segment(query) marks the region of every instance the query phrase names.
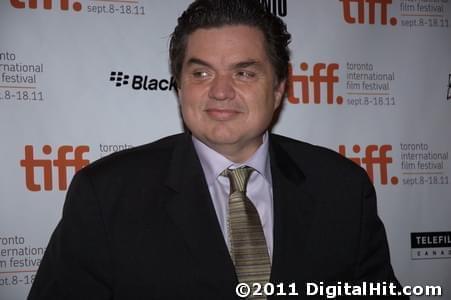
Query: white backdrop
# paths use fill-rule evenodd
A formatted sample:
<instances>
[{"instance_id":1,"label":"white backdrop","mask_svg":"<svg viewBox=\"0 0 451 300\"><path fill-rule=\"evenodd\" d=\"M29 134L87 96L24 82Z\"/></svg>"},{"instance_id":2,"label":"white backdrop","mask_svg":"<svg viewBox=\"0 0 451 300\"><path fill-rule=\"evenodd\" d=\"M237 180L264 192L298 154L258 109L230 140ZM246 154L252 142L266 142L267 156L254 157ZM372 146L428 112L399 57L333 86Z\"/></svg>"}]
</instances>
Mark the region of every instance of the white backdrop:
<instances>
[{"instance_id":1,"label":"white backdrop","mask_svg":"<svg viewBox=\"0 0 451 300\"><path fill-rule=\"evenodd\" d=\"M263 0L272 11L283 18L293 36L289 94L274 132L331 148L361 164L373 179L378 195L379 213L386 226L394 269L401 282L406 285L442 284L445 294L442 299L451 299L451 176L448 155L451 150L451 5L448 0L274 0ZM71 0L7 0L0 3L0 300L25 299L51 233L60 217L66 188L76 169L112 152L152 141L160 137L183 131L176 99L168 68L168 38L178 17L190 0L155 1Z\"/></svg>"}]
</instances>

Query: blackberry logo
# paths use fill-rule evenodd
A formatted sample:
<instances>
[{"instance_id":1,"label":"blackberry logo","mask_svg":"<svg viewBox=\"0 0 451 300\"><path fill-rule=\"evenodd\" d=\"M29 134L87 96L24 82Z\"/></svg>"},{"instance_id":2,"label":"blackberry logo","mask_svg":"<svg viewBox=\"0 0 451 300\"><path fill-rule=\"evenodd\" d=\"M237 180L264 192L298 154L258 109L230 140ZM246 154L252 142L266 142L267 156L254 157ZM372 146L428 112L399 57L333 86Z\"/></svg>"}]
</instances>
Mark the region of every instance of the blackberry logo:
<instances>
[{"instance_id":1,"label":"blackberry logo","mask_svg":"<svg viewBox=\"0 0 451 300\"><path fill-rule=\"evenodd\" d=\"M129 75L124 75L123 72L116 72L112 71L110 75L110 81L116 82L114 86L119 87L123 85L127 85L128 83Z\"/></svg>"},{"instance_id":2,"label":"blackberry logo","mask_svg":"<svg viewBox=\"0 0 451 300\"><path fill-rule=\"evenodd\" d=\"M175 78L171 77L170 79L163 79L153 78L147 75L136 75L130 76L121 71L112 71L110 74L109 80L115 83L115 86L118 87L129 85L129 79L132 78L131 85L132 89L137 90L147 90L154 91L158 90L165 91L171 91L177 89Z\"/></svg>"}]
</instances>

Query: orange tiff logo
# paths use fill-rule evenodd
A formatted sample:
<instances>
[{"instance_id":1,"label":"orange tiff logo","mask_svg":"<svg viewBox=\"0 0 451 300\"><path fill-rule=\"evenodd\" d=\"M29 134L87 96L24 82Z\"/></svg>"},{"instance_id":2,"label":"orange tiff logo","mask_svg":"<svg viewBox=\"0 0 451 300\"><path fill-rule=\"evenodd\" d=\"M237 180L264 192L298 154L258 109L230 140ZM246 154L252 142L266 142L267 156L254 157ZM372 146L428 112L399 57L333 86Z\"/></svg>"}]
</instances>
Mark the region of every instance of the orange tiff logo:
<instances>
[{"instance_id":1,"label":"orange tiff logo","mask_svg":"<svg viewBox=\"0 0 451 300\"><path fill-rule=\"evenodd\" d=\"M339 65L335 63L328 64L322 63L317 63L313 65L313 70L312 75L305 74L301 75L296 74L292 64L289 65L288 86L287 91L288 101L293 104L297 104L301 103L306 104L311 103L310 94L313 96L313 103L317 104L321 103L321 88L325 85L326 93L326 100L327 104L334 104L334 100L338 104L343 104L343 97L339 96L334 98L335 83L339 82L339 78L335 72L339 69ZM301 71L305 72L309 71L309 65L304 62L299 65ZM301 99L295 96L295 90L300 88ZM310 90L312 87L312 93Z\"/></svg>"},{"instance_id":2,"label":"orange tiff logo","mask_svg":"<svg viewBox=\"0 0 451 300\"><path fill-rule=\"evenodd\" d=\"M69 10L70 5L70 1L68 0L61 0L57 1L51 0L40 0L42 1L34 0L27 0L29 1L21 0L10 0L11 5L15 8L19 9L23 9L27 7L27 1L28 3L28 8L32 9L43 8L48 10L52 10L53 8L53 2L59 2L60 11L61 10L65 11ZM72 9L77 12L81 10L83 5L79 2L74 2L72 5Z\"/></svg>"},{"instance_id":3,"label":"orange tiff logo","mask_svg":"<svg viewBox=\"0 0 451 300\"><path fill-rule=\"evenodd\" d=\"M388 152L392 150L392 145L368 145L365 149L363 156L359 153L361 152L361 145L355 145L351 148L354 154L360 154L359 156L350 157L346 155L346 149L345 145L339 145L339 153L342 155L347 157L359 165L365 168L368 175L372 182L374 182L374 170L375 166L379 166L380 185L388 185L388 165L393 163L393 159L388 156ZM391 184L396 185L398 184L398 178L394 176L390 178Z\"/></svg>"},{"instance_id":4,"label":"orange tiff logo","mask_svg":"<svg viewBox=\"0 0 451 300\"><path fill-rule=\"evenodd\" d=\"M392 3L392 0L340 0L343 5L343 16L345 21L350 24L356 24L354 23L363 24L367 23L370 24L376 24L376 19L378 13L379 15L379 20L381 25L387 25L388 21L388 15L389 7ZM397 25L397 19L393 16L389 21L392 26Z\"/></svg>"},{"instance_id":5,"label":"orange tiff logo","mask_svg":"<svg viewBox=\"0 0 451 300\"><path fill-rule=\"evenodd\" d=\"M51 159L36 159L34 156L34 147L31 145L25 145L25 158L20 161L20 165L25 168L25 173L26 187L31 191L41 191L41 185L35 182L35 172L37 168L42 169L44 190L49 191L53 190L53 168L57 169L58 175L58 189L62 191L67 189L67 171L69 167L74 168L75 172L79 170L88 164L89 164L89 160L83 158L84 153L89 153L89 146L83 145L75 147L68 145L63 145L58 148L57 153L57 158L53 160ZM42 147L42 152L46 155L52 154L52 148L49 144ZM73 158L68 158L67 153L73 153Z\"/></svg>"}]
</instances>

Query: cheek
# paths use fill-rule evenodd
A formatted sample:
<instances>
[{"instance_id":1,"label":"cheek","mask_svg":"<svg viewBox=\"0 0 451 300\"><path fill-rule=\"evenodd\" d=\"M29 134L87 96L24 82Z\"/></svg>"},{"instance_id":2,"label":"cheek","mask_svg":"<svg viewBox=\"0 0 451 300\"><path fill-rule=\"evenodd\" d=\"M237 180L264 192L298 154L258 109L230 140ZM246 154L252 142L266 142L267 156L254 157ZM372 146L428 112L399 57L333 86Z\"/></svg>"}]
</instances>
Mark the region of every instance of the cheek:
<instances>
[{"instance_id":1,"label":"cheek","mask_svg":"<svg viewBox=\"0 0 451 300\"><path fill-rule=\"evenodd\" d=\"M195 85L190 85L186 84L183 89L179 89L179 93L181 105L190 106L198 106L202 105L203 100L201 100L205 98L205 89Z\"/></svg>"},{"instance_id":2,"label":"cheek","mask_svg":"<svg viewBox=\"0 0 451 300\"><path fill-rule=\"evenodd\" d=\"M179 93L180 104L182 108L182 110L186 110L195 105L195 95L194 95L188 90L184 90Z\"/></svg>"},{"instance_id":3,"label":"cheek","mask_svg":"<svg viewBox=\"0 0 451 300\"><path fill-rule=\"evenodd\" d=\"M202 103L198 99L200 98L190 93L182 92L179 97L180 105L182 116L185 122L193 126L199 122L202 118Z\"/></svg>"},{"instance_id":4,"label":"cheek","mask_svg":"<svg viewBox=\"0 0 451 300\"><path fill-rule=\"evenodd\" d=\"M274 113L275 107L275 99L272 94L266 93L258 93L248 104L250 111L255 113L256 115L263 116Z\"/></svg>"}]
</instances>

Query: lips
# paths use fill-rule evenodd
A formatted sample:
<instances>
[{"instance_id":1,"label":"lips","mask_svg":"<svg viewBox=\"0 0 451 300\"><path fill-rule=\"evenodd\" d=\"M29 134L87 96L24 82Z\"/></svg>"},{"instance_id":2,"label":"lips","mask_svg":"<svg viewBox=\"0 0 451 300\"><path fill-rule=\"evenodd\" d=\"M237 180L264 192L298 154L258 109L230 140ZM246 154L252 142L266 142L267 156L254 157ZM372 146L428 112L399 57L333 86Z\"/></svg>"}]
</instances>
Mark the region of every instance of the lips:
<instances>
[{"instance_id":1,"label":"lips","mask_svg":"<svg viewBox=\"0 0 451 300\"><path fill-rule=\"evenodd\" d=\"M211 109L206 109L205 111L209 116L210 118L221 121L225 121L233 119L237 117L241 112L233 109L227 109L209 108Z\"/></svg>"}]
</instances>

